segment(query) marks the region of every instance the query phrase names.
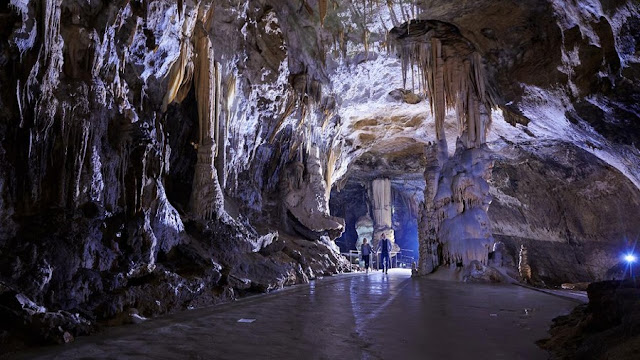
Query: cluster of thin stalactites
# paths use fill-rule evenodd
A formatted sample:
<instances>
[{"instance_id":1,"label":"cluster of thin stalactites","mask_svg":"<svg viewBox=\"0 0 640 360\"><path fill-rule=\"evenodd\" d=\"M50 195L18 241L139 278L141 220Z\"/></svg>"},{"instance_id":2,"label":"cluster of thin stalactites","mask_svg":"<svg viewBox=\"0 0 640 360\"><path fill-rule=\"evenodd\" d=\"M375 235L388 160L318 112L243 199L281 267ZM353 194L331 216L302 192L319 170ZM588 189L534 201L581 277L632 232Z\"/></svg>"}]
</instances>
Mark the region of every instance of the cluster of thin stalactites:
<instances>
[{"instance_id":1,"label":"cluster of thin stalactites","mask_svg":"<svg viewBox=\"0 0 640 360\"><path fill-rule=\"evenodd\" d=\"M411 33L409 24L404 31L396 31L390 40L390 49L397 52L402 60L403 78L406 87L410 73L412 88L417 87L425 93L430 102L431 110L436 122L436 135L438 140L445 140L444 122L447 109L455 110L458 122L459 136L467 148L478 147L486 142L486 134L491 121L491 108L495 106L495 102L487 85L487 81L481 55L471 44L458 33L449 33L444 37L435 36L436 29L431 30L427 27Z\"/></svg>"}]
</instances>

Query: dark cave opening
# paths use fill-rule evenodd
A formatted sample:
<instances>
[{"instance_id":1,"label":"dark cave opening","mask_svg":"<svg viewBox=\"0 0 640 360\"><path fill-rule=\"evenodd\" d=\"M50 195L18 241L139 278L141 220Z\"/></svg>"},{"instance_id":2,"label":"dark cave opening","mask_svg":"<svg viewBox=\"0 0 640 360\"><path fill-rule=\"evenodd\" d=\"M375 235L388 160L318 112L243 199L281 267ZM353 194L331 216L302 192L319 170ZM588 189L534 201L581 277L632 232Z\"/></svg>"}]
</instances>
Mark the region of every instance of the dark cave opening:
<instances>
[{"instance_id":1,"label":"dark cave opening","mask_svg":"<svg viewBox=\"0 0 640 360\"><path fill-rule=\"evenodd\" d=\"M395 243L399 248L399 252L394 260L394 265L401 267L410 267L412 263L418 261L419 246L418 235L418 219L420 203L424 186L424 181L400 179L401 180L391 180L391 203L390 207ZM342 253L348 253L352 250L356 250L359 243L358 224L365 217L373 218L370 188L369 182L363 181L348 180L342 190L332 189L330 201L330 209L332 214L345 219L345 230L341 236L335 240ZM367 237L370 242L372 237L366 234L359 237Z\"/></svg>"},{"instance_id":2,"label":"dark cave opening","mask_svg":"<svg viewBox=\"0 0 640 360\"><path fill-rule=\"evenodd\" d=\"M192 189L195 170L195 166L197 161L197 151L194 147L198 140L198 120L197 105L195 96L195 92L192 88L183 102L179 104L173 104L169 106L164 122L165 130L167 133L168 143L170 151L169 164L169 170L168 174L165 178L165 188L168 200L179 211L184 214L188 209Z\"/></svg>"}]
</instances>

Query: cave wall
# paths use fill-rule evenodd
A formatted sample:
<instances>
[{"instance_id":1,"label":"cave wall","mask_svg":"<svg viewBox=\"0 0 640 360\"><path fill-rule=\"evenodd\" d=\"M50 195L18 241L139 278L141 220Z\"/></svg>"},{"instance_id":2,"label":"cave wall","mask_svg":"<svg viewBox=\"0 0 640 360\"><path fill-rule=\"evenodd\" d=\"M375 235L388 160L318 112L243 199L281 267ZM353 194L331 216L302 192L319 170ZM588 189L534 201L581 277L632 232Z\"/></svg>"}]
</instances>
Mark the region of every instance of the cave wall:
<instances>
[{"instance_id":1,"label":"cave wall","mask_svg":"<svg viewBox=\"0 0 640 360\"><path fill-rule=\"evenodd\" d=\"M632 182L617 170L601 161L591 154L570 143L553 141L523 144L503 143L497 144L496 159L491 181L493 201L489 209L494 237L507 246L513 264L517 264L519 248L524 244L527 250L534 282L551 286L566 282L588 282L619 277L619 265L623 262L622 255L633 249L639 236L640 220L637 215L640 211L640 194Z\"/></svg>"},{"instance_id":2,"label":"cave wall","mask_svg":"<svg viewBox=\"0 0 640 360\"><path fill-rule=\"evenodd\" d=\"M27 345L64 342L95 330L96 324L130 322L133 315L147 316L226 301L254 292L264 292L341 271L344 263L330 239L313 240L277 232L278 211L263 212L263 191L276 200L281 169L292 160L295 148L305 155L313 141L322 149L332 146L332 118L322 119L329 131L314 135L316 95L309 101L313 79L290 73L284 37L272 4L262 2L247 6L245 2L97 1L52 1L11 1L0 9L2 24L0 44L0 167L0 295L2 326L0 333L2 351ZM217 195L227 194L227 212L221 202L214 212L194 210L193 204L201 199L195 176L198 165L198 147L212 146L208 186L222 186ZM303 134L292 130L305 120L311 124ZM326 166L328 156L324 150L316 166ZM285 125L285 110L294 115ZM194 65L197 52L204 65ZM260 214L249 223L246 214ZM281 16L290 9L280 6Z\"/></svg>"}]
</instances>

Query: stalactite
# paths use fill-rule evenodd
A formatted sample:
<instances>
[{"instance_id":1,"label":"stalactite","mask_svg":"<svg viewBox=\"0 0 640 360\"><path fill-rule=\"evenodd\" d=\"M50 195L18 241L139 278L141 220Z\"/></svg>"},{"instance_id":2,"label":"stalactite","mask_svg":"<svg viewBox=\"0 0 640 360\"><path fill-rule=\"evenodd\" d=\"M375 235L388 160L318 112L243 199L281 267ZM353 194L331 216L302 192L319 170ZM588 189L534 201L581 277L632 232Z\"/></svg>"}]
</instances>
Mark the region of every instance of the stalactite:
<instances>
[{"instance_id":1,"label":"stalactite","mask_svg":"<svg viewBox=\"0 0 640 360\"><path fill-rule=\"evenodd\" d=\"M393 0L386 0L386 2L389 12L392 23L393 26L396 27L399 25L400 25L400 23L397 18L393 5Z\"/></svg>"},{"instance_id":2,"label":"stalactite","mask_svg":"<svg viewBox=\"0 0 640 360\"><path fill-rule=\"evenodd\" d=\"M214 158L217 157L220 144L221 124L221 103L222 85L220 64L213 59L213 52L211 49L211 57L208 59L213 66L213 84L212 88L209 92L209 99L206 100L212 104L213 108L211 131L213 134L213 140L216 145L214 153Z\"/></svg>"},{"instance_id":3,"label":"stalactite","mask_svg":"<svg viewBox=\"0 0 640 360\"><path fill-rule=\"evenodd\" d=\"M457 114L459 134L467 148L478 147L484 143L491 119L489 109L495 106L492 93L488 88L481 56L468 40L463 37L453 25L427 20L423 21L410 21L391 30L390 48L400 53L403 72L403 79L406 87L407 73L411 70L413 78L413 69L416 65L423 76L420 83L427 94L436 123L436 135L439 140L445 139L444 128L444 118L448 108L455 109Z\"/></svg>"},{"instance_id":4,"label":"stalactite","mask_svg":"<svg viewBox=\"0 0 640 360\"><path fill-rule=\"evenodd\" d=\"M219 135L216 142L217 146L216 158L217 164L216 168L219 176L220 183L223 188L226 186L227 178L226 170L227 158L226 149L227 145L228 131L230 125L231 115L231 108L235 97L236 87L236 78L234 74L229 74L224 84L223 89L224 97L222 95L221 112L218 131Z\"/></svg>"},{"instance_id":5,"label":"stalactite","mask_svg":"<svg viewBox=\"0 0 640 360\"><path fill-rule=\"evenodd\" d=\"M333 180L333 176L335 169L336 163L340 156L341 150L342 148L340 144L334 145L338 134L332 139L332 143L327 156L326 165L325 180L326 184L325 197L328 201L329 198L334 179Z\"/></svg>"},{"instance_id":6,"label":"stalactite","mask_svg":"<svg viewBox=\"0 0 640 360\"><path fill-rule=\"evenodd\" d=\"M203 144L205 140L214 139L216 106L214 101L215 97L216 73L211 42L207 33L202 24L196 27L194 36L196 37L195 44L196 58L194 80L199 122L199 144Z\"/></svg>"},{"instance_id":7,"label":"stalactite","mask_svg":"<svg viewBox=\"0 0 640 360\"><path fill-rule=\"evenodd\" d=\"M173 65L168 75L169 79L167 91L163 100L162 111L166 111L168 105L173 102L182 102L191 88L191 84L193 77L194 68L191 59L193 55L192 46L188 38L181 43L180 54L177 60Z\"/></svg>"},{"instance_id":8,"label":"stalactite","mask_svg":"<svg viewBox=\"0 0 640 360\"><path fill-rule=\"evenodd\" d=\"M318 0L319 14L321 25L324 26L324 22L327 12L327 0Z\"/></svg>"},{"instance_id":9,"label":"stalactite","mask_svg":"<svg viewBox=\"0 0 640 360\"><path fill-rule=\"evenodd\" d=\"M62 0L49 0L45 1L45 12L43 21L44 25L44 51L43 55L45 59L50 59L54 48L60 41L59 37L60 35L60 20Z\"/></svg>"}]
</instances>

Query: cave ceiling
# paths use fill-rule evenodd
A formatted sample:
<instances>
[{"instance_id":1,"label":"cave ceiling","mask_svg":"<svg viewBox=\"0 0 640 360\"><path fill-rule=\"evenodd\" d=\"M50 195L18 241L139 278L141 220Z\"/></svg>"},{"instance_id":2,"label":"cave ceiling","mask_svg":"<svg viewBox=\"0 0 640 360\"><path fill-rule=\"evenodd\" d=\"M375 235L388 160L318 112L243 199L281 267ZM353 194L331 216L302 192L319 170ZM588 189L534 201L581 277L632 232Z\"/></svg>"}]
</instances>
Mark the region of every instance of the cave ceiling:
<instances>
[{"instance_id":1,"label":"cave ceiling","mask_svg":"<svg viewBox=\"0 0 640 360\"><path fill-rule=\"evenodd\" d=\"M299 39L290 43L289 53L304 53L305 71L323 84L323 95L336 99L334 111L340 119L340 132L344 143L341 166L336 171L336 177L347 173L346 167L363 154L389 164L398 158L412 159L421 152L420 145L435 141L435 123L415 66L403 72L401 58L389 45L389 30L401 28L414 19L424 19L443 24L437 36L466 42L464 46L476 49L481 55L495 99L493 121L488 140L495 143L505 139L513 143L555 140L569 141L612 164L638 185L637 150L634 145L638 142L637 73L637 33L632 30L638 26L634 8L625 2L609 2L587 7L575 2L532 2L504 1L497 3L489 1L463 2L431 1L393 2L390 6L383 2L369 1L361 5L330 2L322 27L294 27L298 24L282 24L283 29L294 28L300 33L312 30L317 37L311 47L299 47ZM445 127L451 154L455 149L458 132L454 112L448 112ZM301 17L314 18L316 9L301 10ZM355 168L370 169L361 165L372 161L364 159L353 163ZM421 171L409 164L406 170ZM279 11L294 11L281 5Z\"/></svg>"}]
</instances>

